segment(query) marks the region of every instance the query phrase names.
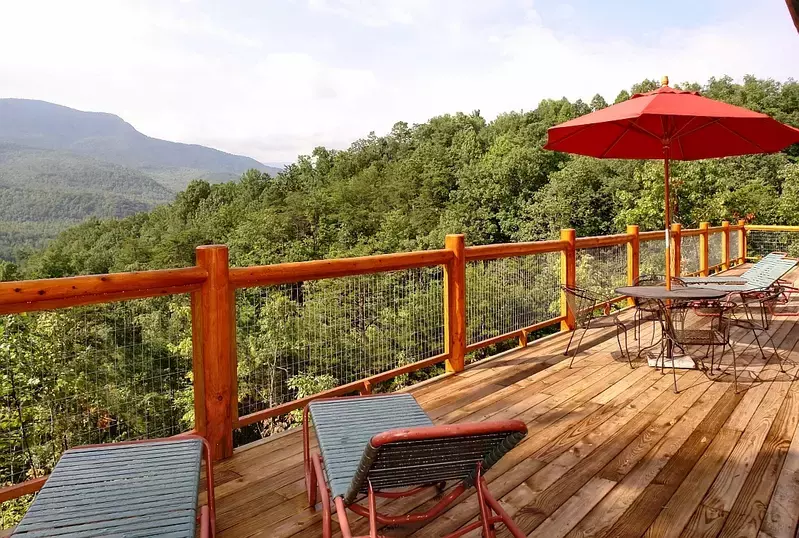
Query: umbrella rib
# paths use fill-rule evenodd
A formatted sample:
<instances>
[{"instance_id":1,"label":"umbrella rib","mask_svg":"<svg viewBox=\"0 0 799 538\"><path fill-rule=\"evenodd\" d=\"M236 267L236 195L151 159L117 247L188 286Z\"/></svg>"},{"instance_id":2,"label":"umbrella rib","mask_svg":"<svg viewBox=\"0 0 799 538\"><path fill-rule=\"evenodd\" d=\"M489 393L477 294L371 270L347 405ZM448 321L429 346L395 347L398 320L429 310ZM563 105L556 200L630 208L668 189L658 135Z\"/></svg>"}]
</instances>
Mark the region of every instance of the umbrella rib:
<instances>
[{"instance_id":1,"label":"umbrella rib","mask_svg":"<svg viewBox=\"0 0 799 538\"><path fill-rule=\"evenodd\" d=\"M722 118L714 118L713 120L703 124L687 132L683 133L676 133L674 137L679 138L692 134L709 126L720 122Z\"/></svg>"},{"instance_id":2,"label":"umbrella rib","mask_svg":"<svg viewBox=\"0 0 799 538\"><path fill-rule=\"evenodd\" d=\"M673 138L678 138L682 135L684 130L688 128L689 125L695 121L697 117L696 116L692 116L684 125L673 134Z\"/></svg>"},{"instance_id":3,"label":"umbrella rib","mask_svg":"<svg viewBox=\"0 0 799 538\"><path fill-rule=\"evenodd\" d=\"M760 145L744 136L736 131L730 128L719 121L719 125L730 132L747 142L753 145L759 149L763 154L768 152L760 146Z\"/></svg>"},{"instance_id":4,"label":"umbrella rib","mask_svg":"<svg viewBox=\"0 0 799 538\"><path fill-rule=\"evenodd\" d=\"M612 150L621 139L629 130L631 124L628 124L615 140L614 139L613 143L604 150L598 158L605 158L608 152Z\"/></svg>"},{"instance_id":5,"label":"umbrella rib","mask_svg":"<svg viewBox=\"0 0 799 538\"><path fill-rule=\"evenodd\" d=\"M574 136L580 133L586 129L592 126L594 124L586 124L584 125L579 127L578 129L562 138L552 143L557 144L558 144L565 141Z\"/></svg>"}]
</instances>

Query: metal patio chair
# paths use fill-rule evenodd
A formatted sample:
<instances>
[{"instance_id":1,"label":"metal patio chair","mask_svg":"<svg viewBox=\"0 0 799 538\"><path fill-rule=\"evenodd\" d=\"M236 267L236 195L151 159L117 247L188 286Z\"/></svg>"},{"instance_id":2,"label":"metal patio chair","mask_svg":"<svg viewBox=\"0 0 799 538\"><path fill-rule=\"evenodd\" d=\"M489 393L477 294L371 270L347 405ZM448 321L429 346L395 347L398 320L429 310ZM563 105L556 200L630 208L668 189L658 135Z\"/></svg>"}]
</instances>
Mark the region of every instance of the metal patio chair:
<instances>
[{"instance_id":1,"label":"metal patio chair","mask_svg":"<svg viewBox=\"0 0 799 538\"><path fill-rule=\"evenodd\" d=\"M621 354L626 357L631 368L633 367L627 344L627 326L619 319L618 314L613 313L597 316L596 313L603 300L589 291L575 287L561 286L562 291L564 292L568 308L573 312L576 326L570 337L563 355L567 357L573 340L578 328L583 330L569 363L571 369L575 357L578 352L583 339L589 329L615 327L616 331L616 338ZM624 344L622 344L622 334L624 339Z\"/></svg>"},{"instance_id":2,"label":"metal patio chair","mask_svg":"<svg viewBox=\"0 0 799 538\"><path fill-rule=\"evenodd\" d=\"M435 426L411 394L399 393L314 400L304 408L303 419L305 479L309 505L314 508L321 499L323 538L329 538L332 533L332 501L343 537L352 538L348 510L368 519L370 538L382 537L377 526L422 523L438 516L465 491L473 486L476 490L479 506L478 520L449 535L453 538L480 529L485 538L495 538L495 524L502 522L515 538L525 536L488 490L483 474L525 437L527 429L523 422L515 420ZM429 487L436 488L442 496L435 506L422 513L391 515L378 512L376 498L397 498L416 494ZM310 430L312 422L321 452L310 454ZM446 482L453 482L453 486L448 492Z\"/></svg>"},{"instance_id":3,"label":"metal patio chair","mask_svg":"<svg viewBox=\"0 0 799 538\"><path fill-rule=\"evenodd\" d=\"M651 341L649 347L654 344L654 337L655 329L658 324L661 313L661 308L659 302L655 299L637 298L633 297L635 308L634 319L633 317L635 339L640 338L640 328L643 323L650 321L653 323L653 329ZM666 276L650 274L648 275L642 275L635 279L633 285L638 286L665 286ZM682 278L671 277L672 288L679 287L685 287L686 284Z\"/></svg>"},{"instance_id":4,"label":"metal patio chair","mask_svg":"<svg viewBox=\"0 0 799 538\"><path fill-rule=\"evenodd\" d=\"M662 315L660 319L663 336L666 341L666 354L661 366L661 372L665 370L666 361L671 360L675 392L678 392L673 352L675 347L687 352L688 347L707 347L707 352L704 357L699 356L698 360L702 370L712 376L715 364L716 348L720 346L719 365L726 349L729 348L733 356L733 367L736 391L738 391L737 380L736 355L730 340L730 331L732 311L737 307L734 303L723 300L711 301L674 301L670 304L661 301ZM709 355L711 360L710 370L706 367L704 360ZM694 355L689 355L696 362Z\"/></svg>"},{"instance_id":5,"label":"metal patio chair","mask_svg":"<svg viewBox=\"0 0 799 538\"><path fill-rule=\"evenodd\" d=\"M780 365L780 371L785 372L783 359L778 352L778 348L769 330L773 319L775 307L780 301L784 291L778 284L764 290L740 293L740 302L734 310L731 322L733 326L739 327L752 332L763 359L767 358L760 339L764 337L766 345L770 342L773 348L773 355L777 355Z\"/></svg>"},{"instance_id":6,"label":"metal patio chair","mask_svg":"<svg viewBox=\"0 0 799 538\"><path fill-rule=\"evenodd\" d=\"M141 537L195 537L198 521L202 538L215 536L215 510L213 472L208 441L196 435L186 435L168 438L84 446L73 448L64 453L12 535L19 538L120 536ZM198 496L203 454L205 461L208 504L198 508Z\"/></svg>"}]
</instances>

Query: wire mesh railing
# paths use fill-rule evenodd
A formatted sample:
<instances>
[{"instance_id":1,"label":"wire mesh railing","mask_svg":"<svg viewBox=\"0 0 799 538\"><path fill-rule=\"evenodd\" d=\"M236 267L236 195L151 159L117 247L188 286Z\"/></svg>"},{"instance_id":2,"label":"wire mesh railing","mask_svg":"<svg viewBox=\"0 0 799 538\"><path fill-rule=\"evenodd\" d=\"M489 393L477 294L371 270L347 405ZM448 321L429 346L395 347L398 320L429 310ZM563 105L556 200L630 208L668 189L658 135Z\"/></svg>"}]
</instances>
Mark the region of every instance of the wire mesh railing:
<instances>
[{"instance_id":1,"label":"wire mesh railing","mask_svg":"<svg viewBox=\"0 0 799 538\"><path fill-rule=\"evenodd\" d=\"M475 344L505 334L527 328L559 316L560 252L513 257L468 262L466 266L466 312L467 344Z\"/></svg>"},{"instance_id":2,"label":"wire mesh railing","mask_svg":"<svg viewBox=\"0 0 799 538\"><path fill-rule=\"evenodd\" d=\"M626 243L616 245L577 249L576 253L575 272L576 283L578 287L591 291L598 295L607 299L613 298L617 295L614 290L627 284L627 248Z\"/></svg>"},{"instance_id":3,"label":"wire mesh railing","mask_svg":"<svg viewBox=\"0 0 799 538\"><path fill-rule=\"evenodd\" d=\"M739 258L740 248L740 230L730 230L729 245L729 257L732 264Z\"/></svg>"},{"instance_id":4,"label":"wire mesh railing","mask_svg":"<svg viewBox=\"0 0 799 538\"><path fill-rule=\"evenodd\" d=\"M243 289L236 293L239 416L243 416L441 354L444 350L443 270L440 266L293 283L284 285ZM264 430L257 433L264 435L289 424L261 424Z\"/></svg>"},{"instance_id":5,"label":"wire mesh railing","mask_svg":"<svg viewBox=\"0 0 799 538\"><path fill-rule=\"evenodd\" d=\"M795 231L791 230L761 230L756 229L747 231L747 257L759 258L773 252L786 252L790 256L795 257L799 257L799 230Z\"/></svg>"},{"instance_id":6,"label":"wire mesh railing","mask_svg":"<svg viewBox=\"0 0 799 538\"><path fill-rule=\"evenodd\" d=\"M0 398L3 404L0 413L0 485L4 486L47 475L67 448L79 445L170 436L193 429L192 340L190 305L188 295L180 295L31 313L0 316ZM2 504L3 525L15 524L24 509L25 502L17 500Z\"/></svg>"},{"instance_id":7,"label":"wire mesh railing","mask_svg":"<svg viewBox=\"0 0 799 538\"><path fill-rule=\"evenodd\" d=\"M640 241L639 254L639 275L657 275L661 276L666 274L665 249L665 239L655 239Z\"/></svg>"},{"instance_id":8,"label":"wire mesh railing","mask_svg":"<svg viewBox=\"0 0 799 538\"><path fill-rule=\"evenodd\" d=\"M680 266L680 275L688 275L698 273L700 269L700 261L699 257L700 245L700 238L697 234L690 236L682 236L680 239L680 251L681 255Z\"/></svg>"},{"instance_id":9,"label":"wire mesh railing","mask_svg":"<svg viewBox=\"0 0 799 538\"><path fill-rule=\"evenodd\" d=\"M559 288L562 279L609 298L628 281L628 241L639 244L639 274L665 274L663 233L643 232L636 242L634 233L602 238L575 238L572 230L556 241L466 248L449 240L444 250L238 269L201 263L180 273L76 280L78 287L49 282L45 307L57 310L0 316L0 399L0 486L45 475L67 446L172 435L192 428L195 403L218 422L205 418L205 424L237 429L237 443L294 425L305 398L333 388L336 395L356 390L391 390L439 373L428 368L446 359L452 369L462 369L464 354L547 322L568 321ZM196 375L228 375L232 401L237 401L239 421L224 407L226 418L208 403L198 381L199 400L195 402L192 373L192 337L217 345L212 352L203 344L197 351L202 361ZM799 254L799 230L750 230L750 255L778 250ZM235 316L218 325L235 331L237 348L226 363L217 343L230 341L225 332L214 333L213 321L234 310L218 291L237 287ZM695 230L681 236L681 274L697 273L700 269L700 239ZM156 290L177 295L78 307L70 305L98 301L97 288L118 299L121 294ZM708 240L709 266L721 264L722 233L713 233ZM9 286L0 301L10 313L28 308ZM192 313L186 289L195 293L195 314L203 321L192 335ZM39 282L21 282L26 302L40 291ZM4 503L3 518L12 521L22 505ZM730 258L738 254L739 231L730 231ZM217 259L227 265L226 247L215 246L226 255ZM207 365L225 365L208 373ZM451 348L445 356L447 334ZM448 304L451 316L443 315Z\"/></svg>"},{"instance_id":10,"label":"wire mesh railing","mask_svg":"<svg viewBox=\"0 0 799 538\"><path fill-rule=\"evenodd\" d=\"M720 232L709 233L708 242L708 263L709 267L720 267L724 261L723 251L724 234Z\"/></svg>"}]
</instances>

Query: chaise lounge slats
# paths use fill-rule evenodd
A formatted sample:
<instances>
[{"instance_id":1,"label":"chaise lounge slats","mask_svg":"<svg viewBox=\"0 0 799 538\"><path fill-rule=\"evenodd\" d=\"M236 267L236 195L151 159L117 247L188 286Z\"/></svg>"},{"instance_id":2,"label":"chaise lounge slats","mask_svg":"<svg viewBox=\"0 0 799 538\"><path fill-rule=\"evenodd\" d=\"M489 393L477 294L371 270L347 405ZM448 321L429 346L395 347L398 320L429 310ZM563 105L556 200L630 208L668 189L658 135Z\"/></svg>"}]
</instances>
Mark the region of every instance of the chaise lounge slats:
<instances>
[{"instance_id":1,"label":"chaise lounge slats","mask_svg":"<svg viewBox=\"0 0 799 538\"><path fill-rule=\"evenodd\" d=\"M198 490L204 443L198 439L183 439L166 442L108 445L77 448L65 452L12 536L21 538L68 537L194 537L196 531Z\"/></svg>"}]
</instances>

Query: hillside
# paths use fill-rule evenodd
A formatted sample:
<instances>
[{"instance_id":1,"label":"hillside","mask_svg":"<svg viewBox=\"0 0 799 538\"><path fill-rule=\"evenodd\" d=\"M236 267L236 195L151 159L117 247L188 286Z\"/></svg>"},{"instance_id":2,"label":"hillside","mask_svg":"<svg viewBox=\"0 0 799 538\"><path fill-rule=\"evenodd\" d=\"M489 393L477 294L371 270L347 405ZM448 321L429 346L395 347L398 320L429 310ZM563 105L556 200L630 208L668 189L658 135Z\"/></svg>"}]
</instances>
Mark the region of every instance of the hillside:
<instances>
[{"instance_id":1,"label":"hillside","mask_svg":"<svg viewBox=\"0 0 799 538\"><path fill-rule=\"evenodd\" d=\"M18 248L40 248L60 231L89 217L119 218L150 209L156 205L170 201L193 180L200 179L215 183L235 180L250 168L273 175L280 171L252 159L201 146L170 142L146 136L115 115L80 111L46 102L20 99L0 99L0 221L6 226L0 236L0 259L15 259Z\"/></svg>"},{"instance_id":2,"label":"hillside","mask_svg":"<svg viewBox=\"0 0 799 538\"><path fill-rule=\"evenodd\" d=\"M343 151L318 148L273 178L254 171L244 175L239 182L214 185L194 181L173 203L125 220L89 223L66 231L43 252L27 259L23 268L31 277L192 265L196 245L212 243L230 244L232 261L236 266L441 247L446 233L465 233L471 245L557 237L560 228L574 227L581 236L621 232L629 222L639 224L642 230L660 229L663 221L663 165L659 161L598 160L543 150L547 127L608 105L597 95L589 104L582 101L544 100L531 111L505 113L490 122L478 113L439 116L417 126L399 122L384 136L370 135ZM672 163L673 191L678 203L673 220L694 228L701 221L719 222L748 216L756 223L799 224L799 144L779 154ZM726 77L688 86L710 97L766 112L793 125L799 125L799 83L790 80L784 83L748 77L741 85ZM650 79L620 93L618 101L656 86Z\"/></svg>"},{"instance_id":3,"label":"hillside","mask_svg":"<svg viewBox=\"0 0 799 538\"><path fill-rule=\"evenodd\" d=\"M38 191L71 191L105 193L139 198L145 200L160 202L170 200L174 197L173 193L151 177L137 170L89 157L64 151L25 147L9 144L0 143L0 185L12 186Z\"/></svg>"},{"instance_id":4,"label":"hillside","mask_svg":"<svg viewBox=\"0 0 799 538\"><path fill-rule=\"evenodd\" d=\"M11 143L23 146L70 151L142 171L154 177L172 191L184 189L191 179L202 178L231 179L252 168L272 174L278 171L248 157L236 155L198 145L178 143L152 138L141 133L125 121L113 114L81 111L47 102L23 99L0 99L0 142Z\"/></svg>"}]
</instances>

